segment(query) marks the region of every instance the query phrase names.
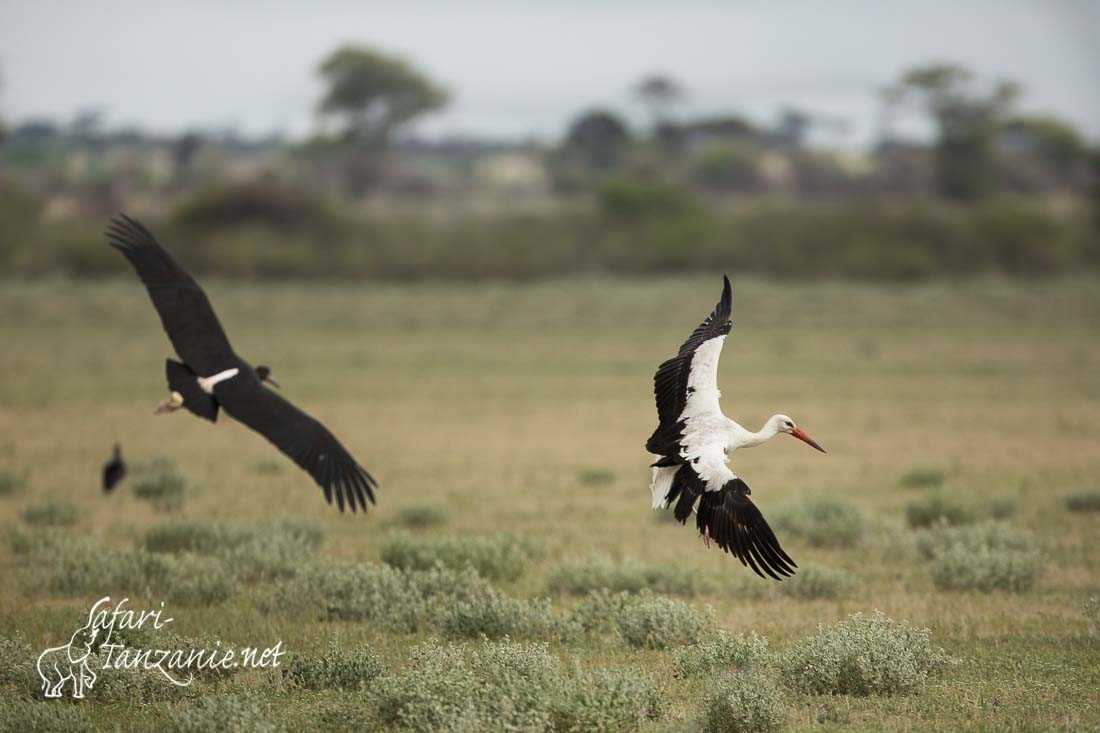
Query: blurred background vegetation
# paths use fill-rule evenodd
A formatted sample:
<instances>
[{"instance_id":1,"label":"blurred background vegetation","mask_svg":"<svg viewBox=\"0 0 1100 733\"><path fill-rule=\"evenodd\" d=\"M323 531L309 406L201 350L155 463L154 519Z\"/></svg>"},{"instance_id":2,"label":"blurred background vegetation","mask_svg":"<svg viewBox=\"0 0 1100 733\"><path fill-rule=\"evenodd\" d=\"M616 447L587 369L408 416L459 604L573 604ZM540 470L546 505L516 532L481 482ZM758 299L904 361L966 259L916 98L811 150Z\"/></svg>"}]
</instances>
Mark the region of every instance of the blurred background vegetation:
<instances>
[{"instance_id":1,"label":"blurred background vegetation","mask_svg":"<svg viewBox=\"0 0 1100 733\"><path fill-rule=\"evenodd\" d=\"M147 221L194 272L258 278L520 279L588 272L647 273L727 270L793 278L830 277L896 280L992 273L1029 277L1100 268L1100 149L1062 119L1019 113L1020 88L1010 80L994 80L961 66L936 62L912 68L876 94L882 122L876 141L862 150L839 144L847 122L797 107L780 110L774 125L764 125L732 112L698 118L680 113L690 89L665 73L643 76L631 92L649 113L647 123L635 126L610 106L581 109L556 141L516 143L487 139L418 138L410 124L445 107L452 95L409 62L372 47L346 45L317 61L316 131L306 139L248 138L233 132L193 131L174 135L107 126L97 111L84 111L71 120L23 119L0 125L0 268L9 275L94 277L122 272L126 263L104 246L101 232L109 216L124 210ZM904 115L921 117L934 134L920 143L895 133L893 121Z\"/></svg>"}]
</instances>

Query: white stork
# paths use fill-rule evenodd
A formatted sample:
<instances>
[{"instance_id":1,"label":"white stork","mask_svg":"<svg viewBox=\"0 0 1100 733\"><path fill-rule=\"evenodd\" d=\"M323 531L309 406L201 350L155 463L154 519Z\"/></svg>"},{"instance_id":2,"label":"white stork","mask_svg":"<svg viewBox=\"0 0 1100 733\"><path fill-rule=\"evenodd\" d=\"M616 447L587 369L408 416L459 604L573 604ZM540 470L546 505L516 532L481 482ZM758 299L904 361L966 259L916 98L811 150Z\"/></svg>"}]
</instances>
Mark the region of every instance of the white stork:
<instances>
[{"instance_id":1,"label":"white stork","mask_svg":"<svg viewBox=\"0 0 1100 733\"><path fill-rule=\"evenodd\" d=\"M766 574L777 580L793 574L796 563L785 553L758 508L749 500L749 486L728 468L728 454L738 448L758 446L782 433L790 434L822 452L826 451L787 415L774 414L758 432L750 431L721 413L716 377L721 349L731 329L731 287L726 276L721 300L707 319L697 327L675 356L661 364L653 377L659 424L645 446L653 456L651 489L654 509L665 508L675 502L674 517L683 524L695 510L697 527L709 548L711 539L762 577Z\"/></svg>"}]
</instances>

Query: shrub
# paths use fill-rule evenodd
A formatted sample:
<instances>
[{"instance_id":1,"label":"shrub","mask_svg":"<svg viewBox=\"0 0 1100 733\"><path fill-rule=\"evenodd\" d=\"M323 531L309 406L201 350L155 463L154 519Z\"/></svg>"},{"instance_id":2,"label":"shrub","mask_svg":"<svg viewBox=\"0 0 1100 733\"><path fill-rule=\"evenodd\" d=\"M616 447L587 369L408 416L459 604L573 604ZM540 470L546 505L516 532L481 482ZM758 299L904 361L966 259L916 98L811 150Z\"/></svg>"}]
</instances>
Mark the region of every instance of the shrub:
<instances>
[{"instance_id":1,"label":"shrub","mask_svg":"<svg viewBox=\"0 0 1100 733\"><path fill-rule=\"evenodd\" d=\"M546 730L549 722L549 698L556 689L561 677L560 662L548 652L546 644L521 645L507 640L483 645L481 649L468 656L462 648L453 645L443 646L437 641L430 640L409 649L408 668L397 676L381 678L375 688L379 720L392 727L425 733L434 731L515 730Z\"/></svg>"},{"instance_id":2,"label":"shrub","mask_svg":"<svg viewBox=\"0 0 1100 733\"><path fill-rule=\"evenodd\" d=\"M439 619L440 626L447 637L462 638L476 638L482 636L492 639L507 637L525 637L549 630L553 623L553 615L548 601L515 599L489 588L488 591L475 597L458 600L444 608Z\"/></svg>"},{"instance_id":3,"label":"shrub","mask_svg":"<svg viewBox=\"0 0 1100 733\"><path fill-rule=\"evenodd\" d=\"M335 640L331 640L325 653L316 657L293 654L288 654L286 676L294 685L308 689L359 689L380 676L385 671L379 658L367 645L342 650Z\"/></svg>"},{"instance_id":4,"label":"shrub","mask_svg":"<svg viewBox=\"0 0 1100 733\"><path fill-rule=\"evenodd\" d=\"M993 519L1006 519L1012 516L1016 513L1016 500L1010 497L1001 496L992 498L986 501L982 507L984 515Z\"/></svg>"},{"instance_id":5,"label":"shrub","mask_svg":"<svg viewBox=\"0 0 1100 733\"><path fill-rule=\"evenodd\" d=\"M749 636L741 635L733 635L720 630L716 638L698 643L678 650L675 655L675 673L678 678L691 678L714 672L724 672L760 666L766 663L769 653L767 640L753 633Z\"/></svg>"},{"instance_id":6,"label":"shrub","mask_svg":"<svg viewBox=\"0 0 1100 733\"><path fill-rule=\"evenodd\" d=\"M249 528L208 521L178 521L166 523L153 528L146 533L144 545L151 552L190 552L216 556L226 561L243 580L256 580L286 578L296 575L305 557L321 544L324 532L314 524L291 520L282 520L253 528Z\"/></svg>"},{"instance_id":7,"label":"shrub","mask_svg":"<svg viewBox=\"0 0 1100 733\"><path fill-rule=\"evenodd\" d=\"M0 637L0 689L10 690L12 698L38 699L41 695L42 681L37 672L36 661L42 650L34 650L17 631L14 637Z\"/></svg>"},{"instance_id":8,"label":"shrub","mask_svg":"<svg viewBox=\"0 0 1100 733\"><path fill-rule=\"evenodd\" d=\"M144 546L148 551L169 553L188 552L211 554L232 549L254 538L254 531L222 523L202 520L179 520L161 524L148 530L145 535Z\"/></svg>"},{"instance_id":9,"label":"shrub","mask_svg":"<svg viewBox=\"0 0 1100 733\"><path fill-rule=\"evenodd\" d=\"M851 547L858 543L864 532L863 514L852 504L836 499L825 498L806 501L777 513L775 523L777 528L805 540L815 547Z\"/></svg>"},{"instance_id":10,"label":"shrub","mask_svg":"<svg viewBox=\"0 0 1100 733\"><path fill-rule=\"evenodd\" d=\"M1100 490L1089 490L1087 491L1081 491L1070 495L1065 498L1065 504L1067 509L1072 512L1100 512Z\"/></svg>"},{"instance_id":11,"label":"shrub","mask_svg":"<svg viewBox=\"0 0 1100 733\"><path fill-rule=\"evenodd\" d=\"M277 725L267 718L263 705L256 696L241 694L212 694L200 698L174 711L168 729L174 733L214 733L227 730L227 725L236 733L273 733L279 729Z\"/></svg>"},{"instance_id":12,"label":"shrub","mask_svg":"<svg viewBox=\"0 0 1100 733\"><path fill-rule=\"evenodd\" d=\"M680 567L651 564L630 560L618 563L603 557L594 557L583 560L566 561L549 576L548 589L552 592L567 593L579 595L602 589L614 592L621 591L639 593L645 590L674 595L691 596L700 591L702 584L696 574L683 572Z\"/></svg>"},{"instance_id":13,"label":"shrub","mask_svg":"<svg viewBox=\"0 0 1100 733\"><path fill-rule=\"evenodd\" d=\"M805 600L842 598L850 594L857 584L854 576L842 569L835 569L811 564L800 568L797 574L779 585L780 592L789 597Z\"/></svg>"},{"instance_id":14,"label":"shrub","mask_svg":"<svg viewBox=\"0 0 1100 733\"><path fill-rule=\"evenodd\" d=\"M33 526L60 527L73 526L77 521L79 516L76 506L70 502L52 499L39 503L30 505L25 508L22 514L23 521Z\"/></svg>"},{"instance_id":15,"label":"shrub","mask_svg":"<svg viewBox=\"0 0 1100 733\"><path fill-rule=\"evenodd\" d=\"M1093 632L1100 635L1100 596L1091 596L1086 602L1083 608L1086 618L1090 619L1093 625Z\"/></svg>"},{"instance_id":16,"label":"shrub","mask_svg":"<svg viewBox=\"0 0 1100 733\"><path fill-rule=\"evenodd\" d=\"M148 584L152 591L180 605L195 606L206 606L224 602L232 596L236 588L236 578L232 569L220 559L187 554L177 556L161 558L162 562L149 562L145 564Z\"/></svg>"},{"instance_id":17,"label":"shrub","mask_svg":"<svg viewBox=\"0 0 1100 733\"><path fill-rule=\"evenodd\" d=\"M82 706L60 704L54 700L32 701L18 700L5 700L0 703L0 733L80 733L93 731L97 729L88 718Z\"/></svg>"},{"instance_id":18,"label":"shrub","mask_svg":"<svg viewBox=\"0 0 1100 733\"><path fill-rule=\"evenodd\" d=\"M606 590L601 590L592 592L574 608L569 618L569 622L581 632L594 633L604 633L617 630L619 621L628 606L637 602L638 598L625 592L621 592L613 594Z\"/></svg>"},{"instance_id":19,"label":"shrub","mask_svg":"<svg viewBox=\"0 0 1100 733\"><path fill-rule=\"evenodd\" d=\"M918 467L910 470L901 476L899 482L902 487L907 488L919 489L930 488L938 488L942 486L947 477L947 473L941 469L933 467Z\"/></svg>"},{"instance_id":20,"label":"shrub","mask_svg":"<svg viewBox=\"0 0 1100 733\"><path fill-rule=\"evenodd\" d=\"M495 580L514 580L523 574L528 567L531 555L529 548L511 538L504 536L489 537L460 537L423 540L409 537L396 537L386 542L382 549L382 561L393 567L408 570L427 570L437 566L458 570L471 566L483 577Z\"/></svg>"},{"instance_id":21,"label":"shrub","mask_svg":"<svg viewBox=\"0 0 1100 733\"><path fill-rule=\"evenodd\" d=\"M1039 553L1027 550L993 550L985 548L976 551L957 545L937 555L931 564L931 575L936 587L942 590L963 591L972 590L984 592L999 590L1022 592L1029 590L1033 585L1039 573Z\"/></svg>"},{"instance_id":22,"label":"shrub","mask_svg":"<svg viewBox=\"0 0 1100 733\"><path fill-rule=\"evenodd\" d=\"M25 485L25 478L10 471L0 471L0 496L8 496L20 492Z\"/></svg>"},{"instance_id":23,"label":"shrub","mask_svg":"<svg viewBox=\"0 0 1100 733\"><path fill-rule=\"evenodd\" d=\"M186 486L186 478L174 462L167 458L157 457L134 483L134 495L140 499L148 501L159 511L175 511L182 507L183 499Z\"/></svg>"},{"instance_id":24,"label":"shrub","mask_svg":"<svg viewBox=\"0 0 1100 733\"><path fill-rule=\"evenodd\" d=\"M1005 523L988 520L970 526L954 527L942 522L920 532L917 536L917 549L923 557L931 559L949 550L960 548L965 552L976 553L986 550L994 552L1011 551L1029 551L1034 549L1034 539L1032 534L1025 530L1015 528Z\"/></svg>"},{"instance_id":25,"label":"shrub","mask_svg":"<svg viewBox=\"0 0 1100 733\"><path fill-rule=\"evenodd\" d=\"M931 645L928 630L914 627L905 621L894 621L877 610L870 618L856 613L834 627L819 626L817 635L797 642L779 656L779 667L784 680L798 691L814 694L890 695L911 693L931 677L940 673L953 661L944 651Z\"/></svg>"},{"instance_id":26,"label":"shrub","mask_svg":"<svg viewBox=\"0 0 1100 733\"><path fill-rule=\"evenodd\" d=\"M647 720L657 718L662 707L659 689L652 679L641 670L629 669L599 669L588 671L578 671L561 686L551 706L551 731L637 731Z\"/></svg>"},{"instance_id":27,"label":"shrub","mask_svg":"<svg viewBox=\"0 0 1100 733\"><path fill-rule=\"evenodd\" d=\"M947 494L939 492L909 503L906 507L906 515L909 526L913 528L927 527L940 522L950 525L957 525L970 524L977 520L976 511Z\"/></svg>"},{"instance_id":28,"label":"shrub","mask_svg":"<svg viewBox=\"0 0 1100 733\"><path fill-rule=\"evenodd\" d=\"M421 598L411 590L404 574L388 566L368 565L334 565L315 568L307 580L308 588L305 592L319 599L328 618L353 621L369 621L394 631L411 632L420 627L427 610Z\"/></svg>"},{"instance_id":29,"label":"shrub","mask_svg":"<svg viewBox=\"0 0 1100 733\"><path fill-rule=\"evenodd\" d=\"M11 526L8 531L8 545L14 555L40 554L50 551L59 544L71 539L59 530L50 528L35 527L28 530L18 526Z\"/></svg>"},{"instance_id":30,"label":"shrub","mask_svg":"<svg viewBox=\"0 0 1100 733\"><path fill-rule=\"evenodd\" d=\"M222 602L231 596L236 586L236 577L221 559L190 554L176 556L151 554L140 548L124 550L103 547L81 540L59 542L52 548L51 559L54 565L48 584L53 592L63 595L79 595L116 590L138 593L147 592L156 594L183 605L204 605Z\"/></svg>"},{"instance_id":31,"label":"shrub","mask_svg":"<svg viewBox=\"0 0 1100 733\"><path fill-rule=\"evenodd\" d=\"M723 675L708 685L703 702L704 711L702 723L703 730L707 733L766 733L779 730L785 722L786 713L776 680L763 670L750 670L733 674Z\"/></svg>"},{"instance_id":32,"label":"shrub","mask_svg":"<svg viewBox=\"0 0 1100 733\"><path fill-rule=\"evenodd\" d=\"M395 523L411 529L421 529L437 527L445 524L448 520L447 513L442 507L430 505L420 505L418 506L406 507L398 511L394 519Z\"/></svg>"},{"instance_id":33,"label":"shrub","mask_svg":"<svg viewBox=\"0 0 1100 733\"><path fill-rule=\"evenodd\" d=\"M619 633L631 646L661 649L676 645L695 644L711 627L711 619L686 602L661 596L644 596L624 606L618 618Z\"/></svg>"},{"instance_id":34,"label":"shrub","mask_svg":"<svg viewBox=\"0 0 1100 733\"><path fill-rule=\"evenodd\" d=\"M269 458L264 458L257 461L253 465L254 472L261 475L276 475L282 473L285 469L286 465L285 461Z\"/></svg>"},{"instance_id":35,"label":"shrub","mask_svg":"<svg viewBox=\"0 0 1100 733\"><path fill-rule=\"evenodd\" d=\"M506 730L542 731L635 730L661 708L656 684L639 670L566 670L544 643L525 644L507 640L483 643L471 649L430 640L410 648L408 669L396 675L382 678L375 683L378 722L390 727L414 731L451 731Z\"/></svg>"},{"instance_id":36,"label":"shrub","mask_svg":"<svg viewBox=\"0 0 1100 733\"><path fill-rule=\"evenodd\" d=\"M578 479L581 484L587 486L601 486L613 483L615 479L615 475L613 471L607 469L597 468L586 468L578 471Z\"/></svg>"}]
</instances>

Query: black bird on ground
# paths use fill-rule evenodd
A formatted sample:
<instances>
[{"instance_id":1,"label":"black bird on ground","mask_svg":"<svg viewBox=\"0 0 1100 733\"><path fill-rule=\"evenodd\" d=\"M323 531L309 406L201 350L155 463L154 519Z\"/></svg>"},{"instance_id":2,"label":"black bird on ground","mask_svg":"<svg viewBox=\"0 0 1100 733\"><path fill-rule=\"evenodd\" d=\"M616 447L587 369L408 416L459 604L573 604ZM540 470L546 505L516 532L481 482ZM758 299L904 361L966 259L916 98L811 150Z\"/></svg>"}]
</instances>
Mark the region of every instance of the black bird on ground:
<instances>
[{"instance_id":1,"label":"black bird on ground","mask_svg":"<svg viewBox=\"0 0 1100 733\"><path fill-rule=\"evenodd\" d=\"M172 412L182 407L207 420L216 421L219 408L263 436L307 472L322 489L329 504L334 498L341 512L346 506L366 511L368 498L374 504L377 482L321 423L263 385L265 381L277 387L267 366L252 366L234 352L203 290L170 256L140 222L121 214L110 222L106 233L109 243L127 257L146 287L167 334L182 362L167 359L165 371L171 396L157 407L156 413Z\"/></svg>"},{"instance_id":2,"label":"black bird on ground","mask_svg":"<svg viewBox=\"0 0 1100 733\"><path fill-rule=\"evenodd\" d=\"M787 415L774 414L758 432L749 430L722 414L717 383L718 362L725 341L732 328L732 294L728 278L724 278L722 297L712 312L692 333L674 357L663 362L653 378L659 424L645 446L653 456L651 489L653 509L673 506L674 517L683 524L695 512L697 527L708 548L712 540L762 577L778 578L793 575L797 566L787 554L755 504L750 500L751 488L728 468L729 453L738 449L758 446L785 432L822 452L826 451Z\"/></svg>"},{"instance_id":3,"label":"black bird on ground","mask_svg":"<svg viewBox=\"0 0 1100 733\"><path fill-rule=\"evenodd\" d=\"M102 485L104 493L108 493L127 476L127 467L122 458L120 445L117 443L114 445L112 458L108 462L104 464L102 471Z\"/></svg>"}]
</instances>

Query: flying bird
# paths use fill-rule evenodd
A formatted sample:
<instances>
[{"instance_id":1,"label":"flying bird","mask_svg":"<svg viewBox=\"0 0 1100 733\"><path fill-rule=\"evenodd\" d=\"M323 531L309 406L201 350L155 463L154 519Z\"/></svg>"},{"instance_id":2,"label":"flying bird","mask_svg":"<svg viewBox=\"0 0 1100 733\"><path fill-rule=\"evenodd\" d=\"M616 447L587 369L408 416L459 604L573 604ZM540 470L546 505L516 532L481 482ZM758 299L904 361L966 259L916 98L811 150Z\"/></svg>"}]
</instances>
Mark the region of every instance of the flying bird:
<instances>
[{"instance_id":1,"label":"flying bird","mask_svg":"<svg viewBox=\"0 0 1100 733\"><path fill-rule=\"evenodd\" d=\"M112 457L108 462L104 464L102 471L102 485L104 493L108 493L127 476L127 467L122 458L120 445L116 443L113 448L113 453Z\"/></svg>"},{"instance_id":2,"label":"flying bird","mask_svg":"<svg viewBox=\"0 0 1100 733\"><path fill-rule=\"evenodd\" d=\"M825 453L824 449L786 415L774 414L758 432L750 431L721 413L717 383L717 370L723 344L731 329L731 286L726 276L721 299L709 317L696 328L674 357L661 364L653 378L659 424L645 446L653 456L651 491L654 510L674 505L674 517L683 524L695 511L698 530L709 548L711 540L760 575L778 579L792 575L797 566L781 547L775 535L750 497L750 487L728 467L728 454L738 448L758 446L780 434L788 434Z\"/></svg>"},{"instance_id":3,"label":"flying bird","mask_svg":"<svg viewBox=\"0 0 1100 733\"><path fill-rule=\"evenodd\" d=\"M163 326L181 361L166 360L166 374L170 396L156 408L156 413L171 413L181 408L214 423L220 409L260 434L305 470L322 489L328 503L335 499L341 512L347 504L352 511L367 509L366 501L375 502L376 480L356 461L325 426L264 385L278 386L266 365L254 367L235 353L206 295L194 279L180 267L140 222L121 214L110 222L106 232L109 243L127 257L146 287Z\"/></svg>"}]
</instances>

